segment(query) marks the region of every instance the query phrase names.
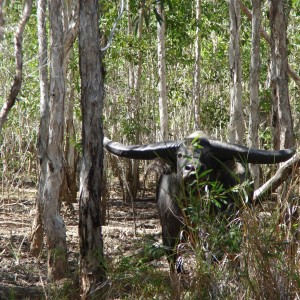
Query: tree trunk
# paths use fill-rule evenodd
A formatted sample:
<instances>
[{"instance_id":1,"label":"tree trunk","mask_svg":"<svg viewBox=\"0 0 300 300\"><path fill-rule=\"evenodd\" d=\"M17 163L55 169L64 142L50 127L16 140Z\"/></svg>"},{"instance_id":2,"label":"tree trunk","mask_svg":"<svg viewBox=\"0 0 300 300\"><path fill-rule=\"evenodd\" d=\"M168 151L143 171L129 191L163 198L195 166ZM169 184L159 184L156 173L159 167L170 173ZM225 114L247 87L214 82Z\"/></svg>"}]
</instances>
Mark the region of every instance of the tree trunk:
<instances>
[{"instance_id":1,"label":"tree trunk","mask_svg":"<svg viewBox=\"0 0 300 300\"><path fill-rule=\"evenodd\" d=\"M229 3L230 25L230 38L229 55L230 77L231 80L230 85L230 119L228 129L228 137L230 142L235 143L243 143L244 131L244 125L242 105L242 73L240 51L240 5L238 0L230 0Z\"/></svg>"},{"instance_id":2,"label":"tree trunk","mask_svg":"<svg viewBox=\"0 0 300 300\"><path fill-rule=\"evenodd\" d=\"M75 146L76 136L73 118L74 102L74 87L70 84L66 89L68 97L66 98L65 105L65 145L64 149L65 163L65 174L62 186L62 199L72 210L72 203L76 203L77 193L77 184L76 180L77 172L77 161L78 155ZM72 46L78 34L78 6L72 7L72 1L66 1L64 4L64 32L66 33L64 39L64 62L63 66L64 72L64 79L69 78L68 82L73 82L74 73L73 69L68 71L68 63L73 54ZM72 10L74 14L72 17Z\"/></svg>"},{"instance_id":3,"label":"tree trunk","mask_svg":"<svg viewBox=\"0 0 300 300\"><path fill-rule=\"evenodd\" d=\"M250 80L250 84L249 88L250 92L250 105L249 128L249 146L252 147L259 148L259 139L258 135L259 121L259 85L260 63L260 38L261 16L261 0L252 0L253 9L252 28L252 42L251 57ZM252 175L254 179L254 189L256 190L259 186L259 176L260 178L259 166L254 164L250 167Z\"/></svg>"},{"instance_id":4,"label":"tree trunk","mask_svg":"<svg viewBox=\"0 0 300 300\"><path fill-rule=\"evenodd\" d=\"M292 118L290 106L288 84L288 69L287 46L287 27L288 19L286 6L288 5L287 1L281 0L270 0L270 16L271 38L271 86L272 108L272 118L271 123L273 134L274 149L289 148L294 147L294 139ZM290 234L288 228L294 227L296 220L293 215L293 209L290 203L287 201L290 187L290 181L286 181L285 184L277 194L277 199L281 212L281 223L284 224L284 231L286 240L290 239ZM293 254L295 242L299 244L298 237L295 236L296 242L295 240L287 246L286 251L289 254ZM286 280L284 277L282 280Z\"/></svg>"},{"instance_id":5,"label":"tree trunk","mask_svg":"<svg viewBox=\"0 0 300 300\"><path fill-rule=\"evenodd\" d=\"M201 57L201 37L200 30L201 8L201 0L196 0L196 9L195 7L196 13L196 28L195 49L195 61L194 68L193 89L193 102L194 122L194 130L200 129L200 79Z\"/></svg>"},{"instance_id":6,"label":"tree trunk","mask_svg":"<svg viewBox=\"0 0 300 300\"><path fill-rule=\"evenodd\" d=\"M61 187L64 174L63 155L64 118L65 82L64 83L63 60L63 35L62 12L61 1L55 0L49 0L50 33L51 40L50 41L50 108L49 131L49 138L47 150L47 169L46 178L43 195L44 203L43 215L48 253L48 278L55 280L65 277L67 269L67 259L66 230L65 225L62 217L60 213Z\"/></svg>"},{"instance_id":7,"label":"tree trunk","mask_svg":"<svg viewBox=\"0 0 300 300\"><path fill-rule=\"evenodd\" d=\"M49 91L48 68L48 56L47 45L48 45L46 29L46 14L47 4L46 0L39 0L37 4L38 39L39 51L39 69L40 91L40 121L38 139L37 147L38 149L38 157L40 165L39 176L38 191L36 201L36 210L31 231L31 242L30 249L32 254L37 257L40 253L42 249L44 229L42 213L43 211L42 207L44 202L43 195L47 169L47 154L49 131L49 120L50 116L49 105Z\"/></svg>"},{"instance_id":8,"label":"tree trunk","mask_svg":"<svg viewBox=\"0 0 300 300\"><path fill-rule=\"evenodd\" d=\"M160 18L157 22L158 49L158 71L159 81L158 85L159 97L159 104L160 126L160 139L165 141L169 140L168 117L167 89L166 84L166 57L165 40L166 22L165 18L164 1L162 0L158 0L157 10Z\"/></svg>"},{"instance_id":9,"label":"tree trunk","mask_svg":"<svg viewBox=\"0 0 300 300\"><path fill-rule=\"evenodd\" d=\"M135 67L134 93L134 102L136 107L135 109L135 113L134 117L137 123L141 122L140 121L140 109L141 97L140 93L141 81L143 54L141 49L139 49L138 54L138 59L137 64ZM132 184L131 191L133 198L136 199L136 197L139 185L139 160L133 160L132 173L133 179L134 179ZM141 0L141 6L139 10L139 18L137 35L140 42L142 38L143 29L144 7L145 3ZM135 139L134 144L140 144L140 130L139 126L136 126L135 135Z\"/></svg>"},{"instance_id":10,"label":"tree trunk","mask_svg":"<svg viewBox=\"0 0 300 300\"><path fill-rule=\"evenodd\" d=\"M281 0L270 0L270 5L271 46L271 84L272 106L272 128L274 141L273 141L275 149L286 148L290 148L294 146L294 140L292 119L289 99L288 82L288 71L287 48L287 36L286 32L287 26L287 17L284 9L285 1Z\"/></svg>"},{"instance_id":11,"label":"tree trunk","mask_svg":"<svg viewBox=\"0 0 300 300\"><path fill-rule=\"evenodd\" d=\"M130 118L134 123L138 124L139 120L139 102L138 91L136 87L136 82L141 80L137 77L141 75L139 68L139 64L137 70L134 62L134 58L132 56L129 61L128 76L128 87L129 91L128 96L128 114L130 114ZM126 163L126 178L123 178L128 182L125 188L126 194L125 201L129 203L132 199L136 199L138 189L139 179L139 171L138 173L139 165L139 160L128 160ZM129 36L133 36L133 30L132 25L131 14L129 12L128 16L128 23L127 32ZM139 145L139 135L140 129L135 125L134 136L134 140L130 142L132 142ZM131 12L130 1L127 1L127 11ZM138 36L139 38L140 26L140 20L139 18L138 29ZM138 53L138 59L140 59L140 55ZM140 49L139 53L142 51Z\"/></svg>"},{"instance_id":12,"label":"tree trunk","mask_svg":"<svg viewBox=\"0 0 300 300\"><path fill-rule=\"evenodd\" d=\"M79 43L80 65L81 87L81 101L83 122L82 127L83 157L82 167L80 177L79 222L80 254L80 272L81 296L83 299L100 297L103 291L100 287L103 283L105 279L105 274L103 252L103 242L101 230L101 209L100 205L102 189L103 157L103 138L102 115L104 91L104 75L100 50L99 14L98 1L94 0L84 0L80 1L79 12Z\"/></svg>"}]
</instances>

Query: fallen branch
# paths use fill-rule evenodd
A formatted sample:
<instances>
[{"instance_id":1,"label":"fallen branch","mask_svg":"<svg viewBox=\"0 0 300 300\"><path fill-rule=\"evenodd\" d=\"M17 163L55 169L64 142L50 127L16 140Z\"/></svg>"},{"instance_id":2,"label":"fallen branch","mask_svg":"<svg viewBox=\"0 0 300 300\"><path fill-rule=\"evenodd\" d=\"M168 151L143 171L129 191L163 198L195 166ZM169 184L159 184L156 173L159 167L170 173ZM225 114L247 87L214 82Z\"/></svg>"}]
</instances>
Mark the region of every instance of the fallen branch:
<instances>
[{"instance_id":1,"label":"fallen branch","mask_svg":"<svg viewBox=\"0 0 300 300\"><path fill-rule=\"evenodd\" d=\"M258 189L254 191L254 200L257 200L262 197L270 194L276 190L281 184L287 180L290 175L294 173L296 169L300 168L300 153L296 153L293 157L283 164L277 171L274 176L270 179Z\"/></svg>"}]
</instances>

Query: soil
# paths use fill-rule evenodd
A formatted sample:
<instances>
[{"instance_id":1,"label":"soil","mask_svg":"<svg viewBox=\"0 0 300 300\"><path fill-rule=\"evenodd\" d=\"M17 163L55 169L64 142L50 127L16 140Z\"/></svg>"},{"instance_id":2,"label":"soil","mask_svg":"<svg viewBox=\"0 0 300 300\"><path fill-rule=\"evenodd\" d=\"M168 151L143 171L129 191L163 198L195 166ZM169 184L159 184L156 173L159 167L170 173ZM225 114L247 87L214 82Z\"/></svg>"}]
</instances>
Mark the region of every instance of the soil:
<instances>
[{"instance_id":1,"label":"soil","mask_svg":"<svg viewBox=\"0 0 300 300\"><path fill-rule=\"evenodd\" d=\"M17 193L15 192L10 194L2 192L0 200L0 299L42 299L49 298L49 285L47 281L47 254L45 248L39 259L34 258L30 253L30 242L31 224L35 212L34 207L36 193L36 189L22 189ZM135 211L135 218L134 218L132 206L124 203L116 194L109 200L106 225L102 227L103 232L105 260L112 263L118 260L120 256L130 256L141 251L143 241L150 237L153 242L161 242L160 239L161 228L159 224L154 195L150 193L143 198L138 200L134 203ZM66 224L69 266L71 277L75 278L78 270L79 245L78 242L78 205L76 202L72 211L63 206L62 213ZM167 272L168 266L165 258L163 257L155 262L158 267Z\"/></svg>"}]
</instances>

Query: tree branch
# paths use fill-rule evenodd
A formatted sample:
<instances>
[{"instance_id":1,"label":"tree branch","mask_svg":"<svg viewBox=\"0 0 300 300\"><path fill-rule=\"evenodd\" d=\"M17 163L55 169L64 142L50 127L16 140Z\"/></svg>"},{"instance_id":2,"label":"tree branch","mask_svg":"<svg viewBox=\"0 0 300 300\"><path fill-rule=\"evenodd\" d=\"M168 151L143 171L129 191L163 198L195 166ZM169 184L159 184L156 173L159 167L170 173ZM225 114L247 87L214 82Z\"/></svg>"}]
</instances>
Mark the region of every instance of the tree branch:
<instances>
[{"instance_id":1,"label":"tree branch","mask_svg":"<svg viewBox=\"0 0 300 300\"><path fill-rule=\"evenodd\" d=\"M4 124L7 119L8 114L11 109L15 103L16 99L21 87L22 79L22 59L23 61L22 52L23 35L25 26L28 21L31 14L32 6L32 0L26 0L24 5L22 17L20 21L17 29L15 35L15 56L16 72L13 83L11 87L10 92L7 99L2 108L0 114L0 134Z\"/></svg>"},{"instance_id":2,"label":"tree branch","mask_svg":"<svg viewBox=\"0 0 300 300\"><path fill-rule=\"evenodd\" d=\"M282 165L277 171L274 176L265 183L259 189L255 190L253 199L256 200L260 199L264 196L268 195L275 191L283 182L287 180L290 175L294 173L296 169L300 168L300 153L296 153L293 157Z\"/></svg>"},{"instance_id":3,"label":"tree branch","mask_svg":"<svg viewBox=\"0 0 300 300\"><path fill-rule=\"evenodd\" d=\"M293 79L298 86L300 86L300 78L298 74L292 69L290 65L288 65L288 72L289 76ZM249 9L243 4L241 0L240 1L240 6L243 13L247 16L248 20L252 21L252 15ZM271 42L270 37L265 30L261 27L260 31L261 35L267 42L270 45Z\"/></svg>"}]
</instances>

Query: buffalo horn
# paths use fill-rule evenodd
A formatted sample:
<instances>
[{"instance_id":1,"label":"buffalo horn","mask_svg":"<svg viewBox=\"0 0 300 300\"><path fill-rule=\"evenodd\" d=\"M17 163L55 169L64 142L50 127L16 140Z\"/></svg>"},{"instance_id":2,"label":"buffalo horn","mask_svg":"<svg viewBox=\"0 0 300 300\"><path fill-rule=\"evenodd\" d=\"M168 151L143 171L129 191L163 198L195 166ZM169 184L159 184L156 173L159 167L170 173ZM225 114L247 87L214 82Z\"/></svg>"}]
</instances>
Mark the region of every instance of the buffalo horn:
<instances>
[{"instance_id":1,"label":"buffalo horn","mask_svg":"<svg viewBox=\"0 0 300 300\"><path fill-rule=\"evenodd\" d=\"M131 159L136 159L149 160L157 158L161 158L169 160L173 162L176 156L176 152L178 148L183 141L176 141L160 142L152 144L146 145L126 145L116 142L114 142L105 137L103 142L104 144L104 148L114 155Z\"/></svg>"},{"instance_id":2,"label":"buffalo horn","mask_svg":"<svg viewBox=\"0 0 300 300\"><path fill-rule=\"evenodd\" d=\"M293 149L277 150L268 151L270 150L261 150L247 147L235 144L227 143L209 139L201 138L197 142L200 146L207 150L214 157L223 161L233 159L235 159L249 163L258 164L271 164L284 162L293 156L295 152Z\"/></svg>"}]
</instances>

